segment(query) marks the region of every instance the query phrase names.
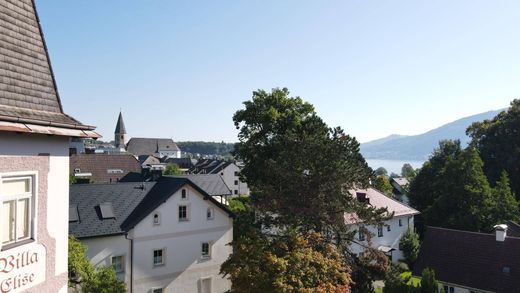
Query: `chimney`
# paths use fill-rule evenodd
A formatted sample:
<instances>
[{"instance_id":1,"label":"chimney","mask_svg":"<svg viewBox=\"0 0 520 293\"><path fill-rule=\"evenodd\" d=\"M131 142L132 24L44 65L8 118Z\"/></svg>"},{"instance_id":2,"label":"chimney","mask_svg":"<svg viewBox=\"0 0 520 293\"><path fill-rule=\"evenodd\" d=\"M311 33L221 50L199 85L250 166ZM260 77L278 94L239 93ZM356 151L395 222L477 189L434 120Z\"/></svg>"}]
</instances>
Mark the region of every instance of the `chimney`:
<instances>
[{"instance_id":1,"label":"chimney","mask_svg":"<svg viewBox=\"0 0 520 293\"><path fill-rule=\"evenodd\" d=\"M369 203L369 199L366 193L364 192L356 192L356 196L359 202L368 203Z\"/></svg>"},{"instance_id":2,"label":"chimney","mask_svg":"<svg viewBox=\"0 0 520 293\"><path fill-rule=\"evenodd\" d=\"M503 242L504 242L507 235L507 232L508 226L504 224L500 224L494 226L496 237L496 241Z\"/></svg>"}]
</instances>

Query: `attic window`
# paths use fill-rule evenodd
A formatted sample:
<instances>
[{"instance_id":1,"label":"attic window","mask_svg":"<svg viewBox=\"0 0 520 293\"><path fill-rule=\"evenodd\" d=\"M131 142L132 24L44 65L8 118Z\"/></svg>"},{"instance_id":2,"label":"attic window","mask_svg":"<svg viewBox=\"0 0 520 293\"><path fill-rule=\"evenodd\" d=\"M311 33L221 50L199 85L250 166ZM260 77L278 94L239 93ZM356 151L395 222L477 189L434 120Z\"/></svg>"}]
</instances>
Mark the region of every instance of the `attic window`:
<instances>
[{"instance_id":1,"label":"attic window","mask_svg":"<svg viewBox=\"0 0 520 293\"><path fill-rule=\"evenodd\" d=\"M69 222L78 222L79 220L79 216L78 212L77 205L72 205L74 206L69 206Z\"/></svg>"},{"instance_id":2,"label":"attic window","mask_svg":"<svg viewBox=\"0 0 520 293\"><path fill-rule=\"evenodd\" d=\"M101 213L101 217L104 219L116 218L115 217L113 210L112 204L111 202L107 202L105 203L101 203L99 206L99 208Z\"/></svg>"},{"instance_id":3,"label":"attic window","mask_svg":"<svg viewBox=\"0 0 520 293\"><path fill-rule=\"evenodd\" d=\"M187 199L187 191L186 189L182 189L181 192L181 199Z\"/></svg>"},{"instance_id":4,"label":"attic window","mask_svg":"<svg viewBox=\"0 0 520 293\"><path fill-rule=\"evenodd\" d=\"M74 171L75 175L77 173L81 173L81 172L80 168L75 168Z\"/></svg>"},{"instance_id":5,"label":"attic window","mask_svg":"<svg viewBox=\"0 0 520 293\"><path fill-rule=\"evenodd\" d=\"M160 223L160 215L157 213L156 212L153 216L153 224L155 225L159 225Z\"/></svg>"}]
</instances>

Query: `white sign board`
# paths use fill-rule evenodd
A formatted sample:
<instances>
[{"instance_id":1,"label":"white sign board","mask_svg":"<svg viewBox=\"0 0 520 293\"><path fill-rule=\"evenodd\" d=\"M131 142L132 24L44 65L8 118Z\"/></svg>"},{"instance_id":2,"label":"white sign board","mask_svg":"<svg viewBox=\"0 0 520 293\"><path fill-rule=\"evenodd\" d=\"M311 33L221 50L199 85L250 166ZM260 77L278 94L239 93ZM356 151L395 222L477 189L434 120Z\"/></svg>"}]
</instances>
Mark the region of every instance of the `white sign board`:
<instances>
[{"instance_id":1,"label":"white sign board","mask_svg":"<svg viewBox=\"0 0 520 293\"><path fill-rule=\"evenodd\" d=\"M45 281L46 263L46 251L44 245L28 244L0 252L0 293L10 293L21 292Z\"/></svg>"}]
</instances>

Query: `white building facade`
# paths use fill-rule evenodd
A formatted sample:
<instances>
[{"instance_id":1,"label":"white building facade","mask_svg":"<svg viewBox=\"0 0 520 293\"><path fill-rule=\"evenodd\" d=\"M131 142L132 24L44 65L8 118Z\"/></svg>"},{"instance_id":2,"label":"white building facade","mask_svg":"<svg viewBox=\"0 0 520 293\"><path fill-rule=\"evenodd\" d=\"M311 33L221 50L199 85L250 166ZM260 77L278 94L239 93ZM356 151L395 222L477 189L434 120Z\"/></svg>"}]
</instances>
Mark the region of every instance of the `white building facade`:
<instances>
[{"instance_id":1,"label":"white building facade","mask_svg":"<svg viewBox=\"0 0 520 293\"><path fill-rule=\"evenodd\" d=\"M114 265L119 278L126 281L128 292L158 293L171 292L193 292L198 293L223 292L229 290L231 286L230 281L219 274L221 264L228 258L232 251L230 244L233 237L233 219L231 213L202 190L185 178L165 178L160 179L134 208L121 225L123 234L84 238L79 236L81 242L88 247L87 256L94 265ZM172 190L172 194L157 192L172 182L183 182ZM113 208L118 218L117 208ZM154 202L160 197L160 202Z\"/></svg>"}]
</instances>

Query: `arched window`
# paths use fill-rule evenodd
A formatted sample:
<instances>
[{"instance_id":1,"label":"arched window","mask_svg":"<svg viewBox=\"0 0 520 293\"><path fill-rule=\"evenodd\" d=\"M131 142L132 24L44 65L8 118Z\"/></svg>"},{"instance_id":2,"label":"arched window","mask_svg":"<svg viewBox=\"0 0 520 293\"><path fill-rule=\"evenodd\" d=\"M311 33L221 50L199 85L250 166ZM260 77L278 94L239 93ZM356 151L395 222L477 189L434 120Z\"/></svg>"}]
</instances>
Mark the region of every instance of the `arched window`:
<instances>
[{"instance_id":1,"label":"arched window","mask_svg":"<svg viewBox=\"0 0 520 293\"><path fill-rule=\"evenodd\" d=\"M156 212L153 216L153 224L155 225L159 225L160 223L160 215L157 213Z\"/></svg>"}]
</instances>

